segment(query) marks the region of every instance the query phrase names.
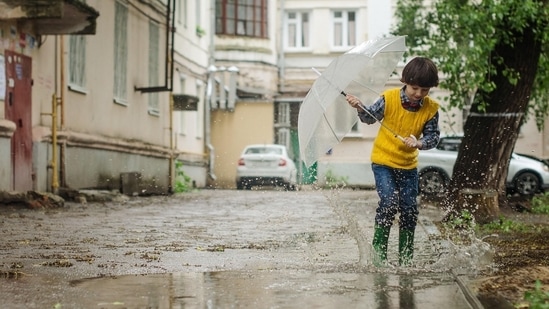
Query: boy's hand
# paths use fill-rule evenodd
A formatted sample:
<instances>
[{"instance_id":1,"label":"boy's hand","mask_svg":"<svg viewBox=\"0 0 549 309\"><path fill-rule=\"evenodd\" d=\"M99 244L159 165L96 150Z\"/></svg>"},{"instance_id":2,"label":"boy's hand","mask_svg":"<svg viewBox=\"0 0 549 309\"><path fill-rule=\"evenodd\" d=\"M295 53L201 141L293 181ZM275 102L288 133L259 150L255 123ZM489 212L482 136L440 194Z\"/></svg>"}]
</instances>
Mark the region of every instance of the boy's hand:
<instances>
[{"instance_id":1,"label":"boy's hand","mask_svg":"<svg viewBox=\"0 0 549 309\"><path fill-rule=\"evenodd\" d=\"M421 148L422 144L421 142L417 140L417 138L413 135L408 136L410 137L405 137L403 141L405 145L411 148Z\"/></svg>"},{"instance_id":2,"label":"boy's hand","mask_svg":"<svg viewBox=\"0 0 549 309\"><path fill-rule=\"evenodd\" d=\"M346 99L350 106L357 109L362 110L362 104L360 100L355 96L348 94L346 95Z\"/></svg>"}]
</instances>

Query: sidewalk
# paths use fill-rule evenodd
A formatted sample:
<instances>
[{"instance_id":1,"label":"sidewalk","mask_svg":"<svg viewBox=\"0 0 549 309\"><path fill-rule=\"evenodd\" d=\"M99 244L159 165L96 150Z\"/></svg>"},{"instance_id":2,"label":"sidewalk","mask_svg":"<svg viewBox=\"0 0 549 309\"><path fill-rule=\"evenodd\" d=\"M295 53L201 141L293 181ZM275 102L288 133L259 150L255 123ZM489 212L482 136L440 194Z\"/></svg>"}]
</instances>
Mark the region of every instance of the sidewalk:
<instances>
[{"instance_id":1,"label":"sidewalk","mask_svg":"<svg viewBox=\"0 0 549 309\"><path fill-rule=\"evenodd\" d=\"M0 209L0 227L5 234L0 243L1 270L5 275L0 292L4 308L121 308L278 308L474 308L464 283L467 276L458 277L444 256L452 254L436 236L436 229L422 213L416 235L415 268L392 267L381 269L368 265L367 260L377 198L374 191L356 190L304 190L295 192L273 191L202 190L194 193L168 197L133 198L124 202L77 204L71 203L61 210ZM390 241L389 260L396 265L396 235L393 231Z\"/></svg>"}]
</instances>

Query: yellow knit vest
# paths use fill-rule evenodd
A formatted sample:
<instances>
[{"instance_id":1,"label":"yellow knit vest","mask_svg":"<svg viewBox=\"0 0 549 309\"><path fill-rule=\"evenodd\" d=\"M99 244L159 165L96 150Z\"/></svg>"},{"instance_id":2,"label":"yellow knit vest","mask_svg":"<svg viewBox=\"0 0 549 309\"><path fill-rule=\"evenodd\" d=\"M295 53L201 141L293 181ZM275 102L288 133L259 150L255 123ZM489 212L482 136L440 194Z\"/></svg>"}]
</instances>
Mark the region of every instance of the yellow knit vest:
<instances>
[{"instance_id":1,"label":"yellow knit vest","mask_svg":"<svg viewBox=\"0 0 549 309\"><path fill-rule=\"evenodd\" d=\"M426 96L423 100L423 105L418 111L414 112L408 111L401 106L400 88L396 88L385 91L382 95L385 97L385 109L383 123L397 134L403 137L413 135L419 139L425 123L435 115L439 106L435 101ZM381 126L378 134L374 142L371 157L372 162L378 164L400 169L412 169L417 167L418 162L417 158L418 154L418 149L408 147L390 131Z\"/></svg>"}]
</instances>

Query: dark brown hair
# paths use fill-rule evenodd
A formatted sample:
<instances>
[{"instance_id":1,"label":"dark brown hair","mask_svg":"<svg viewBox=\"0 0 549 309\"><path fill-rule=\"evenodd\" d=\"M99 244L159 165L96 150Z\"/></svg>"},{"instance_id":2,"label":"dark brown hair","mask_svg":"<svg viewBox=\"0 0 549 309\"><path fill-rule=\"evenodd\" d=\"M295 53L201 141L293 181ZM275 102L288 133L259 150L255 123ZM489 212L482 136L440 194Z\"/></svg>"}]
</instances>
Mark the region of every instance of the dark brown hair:
<instances>
[{"instance_id":1,"label":"dark brown hair","mask_svg":"<svg viewBox=\"0 0 549 309\"><path fill-rule=\"evenodd\" d=\"M430 59L423 57L416 57L406 64L404 68L402 73L401 82L411 85L428 88L434 87L438 86L439 80L438 75L438 71L436 65Z\"/></svg>"}]
</instances>

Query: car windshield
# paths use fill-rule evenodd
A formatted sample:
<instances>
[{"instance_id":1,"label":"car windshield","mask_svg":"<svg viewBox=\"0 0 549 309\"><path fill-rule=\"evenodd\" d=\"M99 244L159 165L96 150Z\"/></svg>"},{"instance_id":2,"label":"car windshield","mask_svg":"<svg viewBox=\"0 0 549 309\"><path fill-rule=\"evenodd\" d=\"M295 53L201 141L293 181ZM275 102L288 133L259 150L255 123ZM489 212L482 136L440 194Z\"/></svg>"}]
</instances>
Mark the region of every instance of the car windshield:
<instances>
[{"instance_id":1,"label":"car windshield","mask_svg":"<svg viewBox=\"0 0 549 309\"><path fill-rule=\"evenodd\" d=\"M282 154L282 150L281 148L273 147L251 147L246 150L245 154L275 154L280 155Z\"/></svg>"},{"instance_id":2,"label":"car windshield","mask_svg":"<svg viewBox=\"0 0 549 309\"><path fill-rule=\"evenodd\" d=\"M458 151L461 143L461 137L448 137L446 138L442 138L437 146L437 149L441 150L450 151Z\"/></svg>"}]
</instances>

